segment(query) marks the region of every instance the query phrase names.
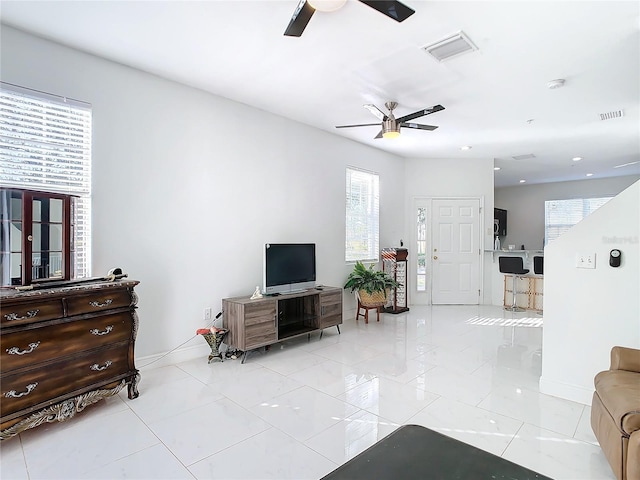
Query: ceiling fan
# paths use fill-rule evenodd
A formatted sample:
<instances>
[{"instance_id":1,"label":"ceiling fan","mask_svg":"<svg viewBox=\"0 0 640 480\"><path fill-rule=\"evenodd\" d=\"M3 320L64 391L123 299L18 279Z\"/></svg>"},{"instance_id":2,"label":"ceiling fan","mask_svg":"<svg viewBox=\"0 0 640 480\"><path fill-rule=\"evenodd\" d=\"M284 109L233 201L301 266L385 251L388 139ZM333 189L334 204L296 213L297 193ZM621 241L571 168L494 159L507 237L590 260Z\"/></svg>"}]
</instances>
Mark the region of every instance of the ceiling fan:
<instances>
[{"instance_id":1,"label":"ceiling fan","mask_svg":"<svg viewBox=\"0 0 640 480\"><path fill-rule=\"evenodd\" d=\"M327 12L337 10L343 6L346 0L300 0L284 33L285 36L289 36L300 37L315 11L318 10ZM402 22L416 12L399 1L388 0L358 0L361 2L398 22Z\"/></svg>"},{"instance_id":2,"label":"ceiling fan","mask_svg":"<svg viewBox=\"0 0 640 480\"><path fill-rule=\"evenodd\" d=\"M431 131L438 128L437 126L412 123L410 121L417 118L444 110L445 108L439 104L432 107L423 109L396 119L393 114L393 110L398 106L397 102L390 101L385 103L385 107L389 110L388 114L383 113L379 108L372 104L367 104L363 106L380 119L382 123L377 123L350 125L344 125L334 127L336 128L347 128L369 126L382 126L381 130L375 138L397 138L400 134L401 127Z\"/></svg>"}]
</instances>

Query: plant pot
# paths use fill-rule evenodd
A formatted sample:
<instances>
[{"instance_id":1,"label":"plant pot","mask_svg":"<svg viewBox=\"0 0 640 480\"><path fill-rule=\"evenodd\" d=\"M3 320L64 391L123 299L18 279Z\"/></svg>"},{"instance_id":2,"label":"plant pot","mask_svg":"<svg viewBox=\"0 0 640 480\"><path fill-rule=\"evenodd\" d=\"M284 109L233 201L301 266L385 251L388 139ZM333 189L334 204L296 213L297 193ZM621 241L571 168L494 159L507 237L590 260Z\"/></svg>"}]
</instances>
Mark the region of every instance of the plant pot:
<instances>
[{"instance_id":1,"label":"plant pot","mask_svg":"<svg viewBox=\"0 0 640 480\"><path fill-rule=\"evenodd\" d=\"M370 294L364 290L358 290L358 296L359 300L362 306L369 307L380 307L385 305L387 300L387 291L378 291Z\"/></svg>"}]
</instances>

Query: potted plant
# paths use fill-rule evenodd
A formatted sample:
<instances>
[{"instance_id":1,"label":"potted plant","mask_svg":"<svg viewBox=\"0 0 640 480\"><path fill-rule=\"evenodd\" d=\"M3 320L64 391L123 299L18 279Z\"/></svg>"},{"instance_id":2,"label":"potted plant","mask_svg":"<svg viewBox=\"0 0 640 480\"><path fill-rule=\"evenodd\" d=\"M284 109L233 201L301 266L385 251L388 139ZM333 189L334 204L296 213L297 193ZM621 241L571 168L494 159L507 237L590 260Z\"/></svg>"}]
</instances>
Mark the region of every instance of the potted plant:
<instances>
[{"instance_id":1,"label":"potted plant","mask_svg":"<svg viewBox=\"0 0 640 480\"><path fill-rule=\"evenodd\" d=\"M374 270L374 266L372 263L368 269L362 262L357 261L352 272L349 275L344 287L346 289L350 288L351 292L355 292L361 304L365 306L377 307L382 306L386 303L387 295L387 290L401 286L389 274L383 271Z\"/></svg>"}]
</instances>

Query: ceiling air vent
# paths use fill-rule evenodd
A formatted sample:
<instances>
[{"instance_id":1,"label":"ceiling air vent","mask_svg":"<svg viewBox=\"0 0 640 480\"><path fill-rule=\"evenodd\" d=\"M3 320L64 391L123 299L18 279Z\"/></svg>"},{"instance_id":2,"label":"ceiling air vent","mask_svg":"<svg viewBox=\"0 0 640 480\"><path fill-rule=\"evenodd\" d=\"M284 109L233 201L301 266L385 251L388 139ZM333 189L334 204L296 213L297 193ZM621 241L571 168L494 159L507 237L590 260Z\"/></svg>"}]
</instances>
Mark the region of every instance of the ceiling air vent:
<instances>
[{"instance_id":1,"label":"ceiling air vent","mask_svg":"<svg viewBox=\"0 0 640 480\"><path fill-rule=\"evenodd\" d=\"M526 160L530 159L535 158L535 155L533 154L522 154L524 155L513 156L512 158L515 160Z\"/></svg>"},{"instance_id":2,"label":"ceiling air vent","mask_svg":"<svg viewBox=\"0 0 640 480\"><path fill-rule=\"evenodd\" d=\"M607 120L616 118L620 118L624 116L624 111L622 110L616 110L611 112L601 113L600 116L600 120Z\"/></svg>"},{"instance_id":3,"label":"ceiling air vent","mask_svg":"<svg viewBox=\"0 0 640 480\"><path fill-rule=\"evenodd\" d=\"M437 61L441 62L465 53L477 50L477 48L465 34L461 31L460 31L452 35L433 44L422 47L423 50L433 56Z\"/></svg>"}]
</instances>

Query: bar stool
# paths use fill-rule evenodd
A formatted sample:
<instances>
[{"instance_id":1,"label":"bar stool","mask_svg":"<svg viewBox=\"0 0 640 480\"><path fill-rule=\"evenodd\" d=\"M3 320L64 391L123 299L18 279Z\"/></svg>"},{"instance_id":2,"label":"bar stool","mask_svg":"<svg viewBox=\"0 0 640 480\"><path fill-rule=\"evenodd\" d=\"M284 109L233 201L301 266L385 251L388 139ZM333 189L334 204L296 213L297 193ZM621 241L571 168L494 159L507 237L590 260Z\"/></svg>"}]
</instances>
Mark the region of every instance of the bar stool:
<instances>
[{"instance_id":1,"label":"bar stool","mask_svg":"<svg viewBox=\"0 0 640 480\"><path fill-rule=\"evenodd\" d=\"M534 273L536 274L543 275L544 256L534 256L533 259L533 263Z\"/></svg>"},{"instance_id":2,"label":"bar stool","mask_svg":"<svg viewBox=\"0 0 640 480\"><path fill-rule=\"evenodd\" d=\"M505 310L513 312L521 312L525 310L517 306L516 301L517 289L516 291L517 278L530 272L528 269L524 269L523 261L522 257L516 256L511 257L501 256L499 259L499 272L506 274L510 274L513 276L512 297L513 298L512 305L508 307L504 307Z\"/></svg>"}]
</instances>

